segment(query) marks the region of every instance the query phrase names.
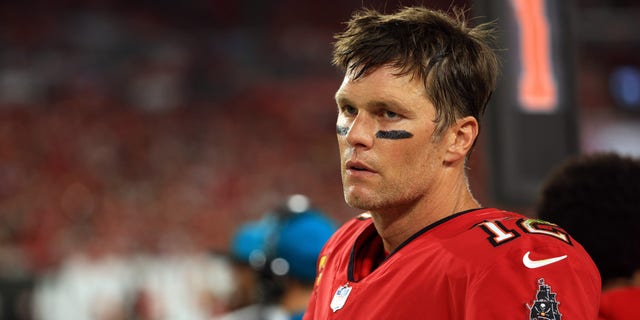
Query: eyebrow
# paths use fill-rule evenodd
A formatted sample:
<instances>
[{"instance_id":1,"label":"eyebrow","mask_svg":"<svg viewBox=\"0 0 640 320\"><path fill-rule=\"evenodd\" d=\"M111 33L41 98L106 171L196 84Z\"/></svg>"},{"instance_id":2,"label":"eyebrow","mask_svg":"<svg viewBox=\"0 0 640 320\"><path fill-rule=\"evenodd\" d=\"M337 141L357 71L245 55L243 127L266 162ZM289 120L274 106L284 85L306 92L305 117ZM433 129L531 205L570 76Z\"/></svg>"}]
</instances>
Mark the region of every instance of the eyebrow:
<instances>
[{"instance_id":1,"label":"eyebrow","mask_svg":"<svg viewBox=\"0 0 640 320\"><path fill-rule=\"evenodd\" d=\"M405 107L403 104L399 103L392 99L388 100L375 100L369 101L364 105L379 109L390 109L397 110L397 113L408 114L406 115L413 114L414 112ZM348 105L353 106L357 105L347 98L336 93L335 98L337 105L340 106Z\"/></svg>"},{"instance_id":2,"label":"eyebrow","mask_svg":"<svg viewBox=\"0 0 640 320\"><path fill-rule=\"evenodd\" d=\"M337 92L334 97L335 101L336 101L337 105L352 105L351 101L345 97L340 95Z\"/></svg>"},{"instance_id":3,"label":"eyebrow","mask_svg":"<svg viewBox=\"0 0 640 320\"><path fill-rule=\"evenodd\" d=\"M350 106L354 106L358 105L345 96L340 94L340 92L337 92L334 97L336 102L337 107L349 105Z\"/></svg>"}]
</instances>

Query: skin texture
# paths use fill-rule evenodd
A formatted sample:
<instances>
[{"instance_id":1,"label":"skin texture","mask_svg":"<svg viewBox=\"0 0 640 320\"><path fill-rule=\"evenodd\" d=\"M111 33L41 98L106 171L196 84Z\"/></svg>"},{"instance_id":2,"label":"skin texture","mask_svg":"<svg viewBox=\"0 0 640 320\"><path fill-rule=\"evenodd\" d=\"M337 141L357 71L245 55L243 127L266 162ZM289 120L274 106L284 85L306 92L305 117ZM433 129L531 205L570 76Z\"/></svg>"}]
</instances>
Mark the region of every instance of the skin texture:
<instances>
[{"instance_id":1,"label":"skin texture","mask_svg":"<svg viewBox=\"0 0 640 320\"><path fill-rule=\"evenodd\" d=\"M480 207L469 191L464 168L465 157L478 135L478 123L474 117L466 117L459 119L439 136L434 136L436 112L434 107L427 97L422 80L411 75L397 75L397 70L384 65L355 81L352 73L348 72L336 94L338 113L336 128L341 161L341 171L345 200L350 206L371 212L376 229L383 239L386 251L390 252L414 233L426 226L456 212ZM402 133L388 135L380 132L391 132Z\"/></svg>"}]
</instances>

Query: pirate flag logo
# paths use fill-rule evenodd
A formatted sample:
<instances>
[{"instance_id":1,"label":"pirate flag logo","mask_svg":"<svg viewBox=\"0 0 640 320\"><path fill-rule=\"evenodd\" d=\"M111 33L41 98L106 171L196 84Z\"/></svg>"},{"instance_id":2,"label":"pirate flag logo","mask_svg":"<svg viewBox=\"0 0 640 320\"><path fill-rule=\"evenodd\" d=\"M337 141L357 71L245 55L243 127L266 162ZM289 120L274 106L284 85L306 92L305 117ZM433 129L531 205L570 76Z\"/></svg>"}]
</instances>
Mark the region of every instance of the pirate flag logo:
<instances>
[{"instance_id":1,"label":"pirate flag logo","mask_svg":"<svg viewBox=\"0 0 640 320\"><path fill-rule=\"evenodd\" d=\"M559 302L556 299L556 293L551 292L551 287L545 283L543 278L538 280L539 288L536 297L531 306L527 305L530 311L529 320L560 320L562 316L558 309Z\"/></svg>"}]
</instances>

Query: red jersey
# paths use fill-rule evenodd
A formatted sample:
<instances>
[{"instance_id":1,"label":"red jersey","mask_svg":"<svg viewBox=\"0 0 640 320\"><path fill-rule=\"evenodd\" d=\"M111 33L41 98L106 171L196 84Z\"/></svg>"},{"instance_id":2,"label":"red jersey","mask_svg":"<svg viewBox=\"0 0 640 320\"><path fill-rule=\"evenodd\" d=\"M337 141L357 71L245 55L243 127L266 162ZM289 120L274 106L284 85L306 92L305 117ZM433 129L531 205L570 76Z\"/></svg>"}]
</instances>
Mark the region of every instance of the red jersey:
<instances>
[{"instance_id":1,"label":"red jersey","mask_svg":"<svg viewBox=\"0 0 640 320\"><path fill-rule=\"evenodd\" d=\"M556 225L541 220L529 219L519 214L495 209L478 209L455 214L426 227L411 237L388 255L384 253L381 239L377 233L371 219L364 215L345 223L326 244L318 259L318 275L313 293L304 320L353 319L529 319L582 320L597 319L600 296L600 277L597 268L582 246Z\"/></svg>"},{"instance_id":2,"label":"red jersey","mask_svg":"<svg viewBox=\"0 0 640 320\"><path fill-rule=\"evenodd\" d=\"M640 302L640 287L626 287L603 291L601 299L600 314L600 320L636 320L640 319L640 309L638 305Z\"/></svg>"}]
</instances>

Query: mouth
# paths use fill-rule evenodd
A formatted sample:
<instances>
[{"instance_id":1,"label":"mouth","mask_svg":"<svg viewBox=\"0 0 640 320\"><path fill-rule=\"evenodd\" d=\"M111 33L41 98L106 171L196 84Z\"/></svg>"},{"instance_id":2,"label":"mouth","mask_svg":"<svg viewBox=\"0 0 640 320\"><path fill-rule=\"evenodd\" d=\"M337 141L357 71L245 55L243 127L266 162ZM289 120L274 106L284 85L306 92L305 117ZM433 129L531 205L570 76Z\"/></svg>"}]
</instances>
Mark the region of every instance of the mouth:
<instances>
[{"instance_id":1,"label":"mouth","mask_svg":"<svg viewBox=\"0 0 640 320\"><path fill-rule=\"evenodd\" d=\"M375 173L375 171L370 167L366 164L358 161L353 161L349 160L351 161L347 161L345 167L347 171L356 172L368 172Z\"/></svg>"}]
</instances>

